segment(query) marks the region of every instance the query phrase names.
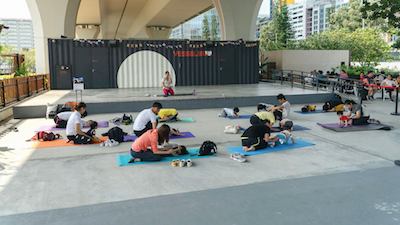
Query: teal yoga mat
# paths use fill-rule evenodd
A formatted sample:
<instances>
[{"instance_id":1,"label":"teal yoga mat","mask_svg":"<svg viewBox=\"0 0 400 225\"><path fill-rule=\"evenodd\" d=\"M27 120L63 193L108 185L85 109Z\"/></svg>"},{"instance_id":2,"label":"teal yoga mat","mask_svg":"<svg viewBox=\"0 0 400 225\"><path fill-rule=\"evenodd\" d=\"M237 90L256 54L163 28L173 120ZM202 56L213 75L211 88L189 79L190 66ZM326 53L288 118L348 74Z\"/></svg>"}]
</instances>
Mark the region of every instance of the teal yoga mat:
<instances>
[{"instance_id":1,"label":"teal yoga mat","mask_svg":"<svg viewBox=\"0 0 400 225\"><path fill-rule=\"evenodd\" d=\"M194 118L188 117L186 118L178 118L178 120L176 121L160 121L160 123L170 123L183 122L190 123L195 122Z\"/></svg>"},{"instance_id":2,"label":"teal yoga mat","mask_svg":"<svg viewBox=\"0 0 400 225\"><path fill-rule=\"evenodd\" d=\"M307 112L302 112L301 110L295 111L294 112L301 114L314 114L325 113L329 113L320 109L316 109L318 110Z\"/></svg>"},{"instance_id":3,"label":"teal yoga mat","mask_svg":"<svg viewBox=\"0 0 400 225\"><path fill-rule=\"evenodd\" d=\"M132 157L131 156L129 153L117 155L117 160L118 166L122 167L125 166L130 166L146 164L153 163L166 162L170 162L174 160L189 159L193 160L194 159L204 158L216 156L215 155L199 156L198 155L199 148L193 148L191 149L187 149L189 153L190 154L180 156L168 157L164 157L161 161L155 162L142 162L128 163Z\"/></svg>"},{"instance_id":4,"label":"teal yoga mat","mask_svg":"<svg viewBox=\"0 0 400 225\"><path fill-rule=\"evenodd\" d=\"M267 148L254 151L246 152L242 149L242 146L240 146L228 147L228 152L231 153L240 153L247 156L251 156L256 155L268 153L282 151L286 150L290 150L307 147L316 145L312 143L302 139L297 139L295 143L296 144L290 144L278 145L274 147L267 147Z\"/></svg>"}]
</instances>

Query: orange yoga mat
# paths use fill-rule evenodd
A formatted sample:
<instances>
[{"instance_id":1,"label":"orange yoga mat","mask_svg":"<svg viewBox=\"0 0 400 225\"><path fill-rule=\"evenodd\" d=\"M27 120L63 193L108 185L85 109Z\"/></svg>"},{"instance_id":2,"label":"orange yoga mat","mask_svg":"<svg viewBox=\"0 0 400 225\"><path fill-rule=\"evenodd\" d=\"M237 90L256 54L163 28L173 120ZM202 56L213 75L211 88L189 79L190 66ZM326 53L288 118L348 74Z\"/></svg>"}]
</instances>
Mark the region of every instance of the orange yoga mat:
<instances>
[{"instance_id":1,"label":"orange yoga mat","mask_svg":"<svg viewBox=\"0 0 400 225\"><path fill-rule=\"evenodd\" d=\"M74 145L72 141L68 143L67 144L68 140L64 139L57 139L59 140L49 141L45 141L39 142L41 141L36 141L32 142L32 148L39 149L43 148L60 147L77 146L83 146L81 145ZM109 138L107 137L100 137L100 140L103 142L107 140ZM94 144L98 144L100 143L96 143Z\"/></svg>"}]
</instances>

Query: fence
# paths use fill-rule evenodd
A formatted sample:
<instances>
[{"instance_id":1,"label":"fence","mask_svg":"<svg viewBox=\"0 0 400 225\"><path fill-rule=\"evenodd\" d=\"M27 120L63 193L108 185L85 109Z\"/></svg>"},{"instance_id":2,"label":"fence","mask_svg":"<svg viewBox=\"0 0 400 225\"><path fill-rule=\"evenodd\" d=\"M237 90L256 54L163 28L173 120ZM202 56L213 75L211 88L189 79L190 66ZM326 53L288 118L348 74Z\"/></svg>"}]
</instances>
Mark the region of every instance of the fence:
<instances>
[{"instance_id":1,"label":"fence","mask_svg":"<svg viewBox=\"0 0 400 225\"><path fill-rule=\"evenodd\" d=\"M24 77L20 77L9 79L0 80L0 107L4 107L11 103L18 101L38 93L49 89L48 83L49 75L45 74L46 75L39 75Z\"/></svg>"},{"instance_id":2,"label":"fence","mask_svg":"<svg viewBox=\"0 0 400 225\"><path fill-rule=\"evenodd\" d=\"M274 70L272 74L272 78L268 80L271 81L278 82L282 84L288 84L292 86L301 87L304 89L315 89L317 90L322 89L326 91L330 91L346 99L351 99L358 103L362 104L367 95L367 91L364 84L360 80L356 79L341 79L336 76L320 76L317 74L313 74L305 72L300 71ZM399 87L393 87L392 89L396 91L395 110L396 111L390 115L400 115L398 108L399 98ZM381 91L382 98L384 99L385 91L388 87L383 86L375 85L376 88Z\"/></svg>"},{"instance_id":3,"label":"fence","mask_svg":"<svg viewBox=\"0 0 400 225\"><path fill-rule=\"evenodd\" d=\"M279 83L284 84L289 84L293 87L295 86L305 88L318 90L323 89L328 91L344 93L351 93L358 96L358 90L363 87L362 82L357 79L341 79L336 76L320 76L317 74L313 74L305 72L300 71L296 71L278 70L273 70L271 81L281 82Z\"/></svg>"}]
</instances>

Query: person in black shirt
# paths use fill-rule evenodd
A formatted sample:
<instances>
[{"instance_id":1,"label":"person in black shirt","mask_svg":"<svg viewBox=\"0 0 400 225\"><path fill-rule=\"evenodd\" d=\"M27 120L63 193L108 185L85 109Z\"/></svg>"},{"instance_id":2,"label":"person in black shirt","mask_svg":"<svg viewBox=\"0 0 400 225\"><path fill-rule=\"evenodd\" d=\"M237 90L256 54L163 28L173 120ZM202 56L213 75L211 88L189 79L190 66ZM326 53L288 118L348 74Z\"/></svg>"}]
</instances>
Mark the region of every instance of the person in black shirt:
<instances>
[{"instance_id":1,"label":"person in black shirt","mask_svg":"<svg viewBox=\"0 0 400 225\"><path fill-rule=\"evenodd\" d=\"M254 125L245 130L241 137L243 149L245 151L252 151L262 149L268 147L268 142L273 141L275 141L275 137L271 137L270 132L271 134L271 128L266 125ZM266 124L269 124L269 120L268 123Z\"/></svg>"}]
</instances>

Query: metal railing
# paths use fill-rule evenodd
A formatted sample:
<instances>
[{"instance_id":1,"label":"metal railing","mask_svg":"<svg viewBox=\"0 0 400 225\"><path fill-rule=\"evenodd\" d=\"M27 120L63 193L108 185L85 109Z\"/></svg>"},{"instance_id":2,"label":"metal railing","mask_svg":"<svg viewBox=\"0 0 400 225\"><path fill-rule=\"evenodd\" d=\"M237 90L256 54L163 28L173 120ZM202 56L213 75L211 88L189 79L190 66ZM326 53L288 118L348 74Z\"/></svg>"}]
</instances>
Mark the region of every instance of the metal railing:
<instances>
[{"instance_id":1,"label":"metal railing","mask_svg":"<svg viewBox=\"0 0 400 225\"><path fill-rule=\"evenodd\" d=\"M48 73L43 75L37 75L33 76L21 77L0 80L0 108L4 107L12 103L19 101L28 97L49 89L48 83L49 77Z\"/></svg>"},{"instance_id":2,"label":"metal railing","mask_svg":"<svg viewBox=\"0 0 400 225\"><path fill-rule=\"evenodd\" d=\"M341 79L336 76L323 76L316 74L312 74L308 72L289 70L274 70L272 73L271 81L278 83L289 85L292 87L300 87L304 89L313 89L318 91L321 90L327 91L341 95L346 95L346 98L350 98L359 101L361 101L360 91L364 89L361 81L357 79Z\"/></svg>"}]
</instances>

